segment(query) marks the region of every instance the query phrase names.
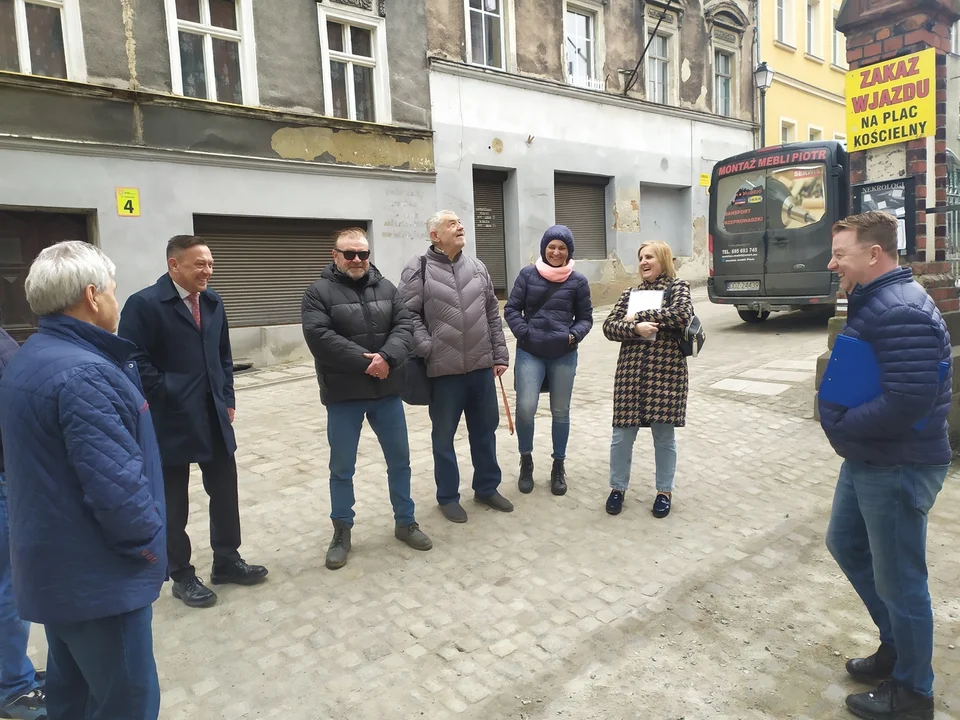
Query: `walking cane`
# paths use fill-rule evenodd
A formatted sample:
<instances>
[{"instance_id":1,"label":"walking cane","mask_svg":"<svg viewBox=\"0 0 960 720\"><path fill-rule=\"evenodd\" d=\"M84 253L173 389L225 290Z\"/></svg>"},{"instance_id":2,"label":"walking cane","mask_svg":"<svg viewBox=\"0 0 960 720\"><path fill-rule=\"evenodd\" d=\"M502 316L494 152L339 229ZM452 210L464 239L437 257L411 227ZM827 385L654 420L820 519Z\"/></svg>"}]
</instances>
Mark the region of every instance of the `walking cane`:
<instances>
[{"instance_id":1,"label":"walking cane","mask_svg":"<svg viewBox=\"0 0 960 720\"><path fill-rule=\"evenodd\" d=\"M507 415L509 431L511 436L514 434L514 424L507 397L504 388L501 375L498 379L500 386L504 407Z\"/></svg>"}]
</instances>

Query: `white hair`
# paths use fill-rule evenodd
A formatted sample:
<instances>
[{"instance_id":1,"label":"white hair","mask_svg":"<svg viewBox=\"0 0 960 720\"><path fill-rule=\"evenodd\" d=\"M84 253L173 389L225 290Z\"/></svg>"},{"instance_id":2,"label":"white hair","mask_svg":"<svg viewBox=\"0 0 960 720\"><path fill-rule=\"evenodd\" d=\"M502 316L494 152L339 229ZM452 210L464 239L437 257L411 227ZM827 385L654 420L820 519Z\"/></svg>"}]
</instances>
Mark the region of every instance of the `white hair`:
<instances>
[{"instance_id":1,"label":"white hair","mask_svg":"<svg viewBox=\"0 0 960 720\"><path fill-rule=\"evenodd\" d=\"M434 213L427 222L428 233L431 233L437 230L447 218L456 218L457 214L451 210L441 210Z\"/></svg>"},{"instance_id":2,"label":"white hair","mask_svg":"<svg viewBox=\"0 0 960 720\"><path fill-rule=\"evenodd\" d=\"M33 312L39 316L58 314L76 305L82 298L87 287L94 286L98 292L105 292L116 271L114 263L98 248L88 243L79 241L64 241L48 247L41 251L32 264L24 285L27 300Z\"/></svg>"}]
</instances>

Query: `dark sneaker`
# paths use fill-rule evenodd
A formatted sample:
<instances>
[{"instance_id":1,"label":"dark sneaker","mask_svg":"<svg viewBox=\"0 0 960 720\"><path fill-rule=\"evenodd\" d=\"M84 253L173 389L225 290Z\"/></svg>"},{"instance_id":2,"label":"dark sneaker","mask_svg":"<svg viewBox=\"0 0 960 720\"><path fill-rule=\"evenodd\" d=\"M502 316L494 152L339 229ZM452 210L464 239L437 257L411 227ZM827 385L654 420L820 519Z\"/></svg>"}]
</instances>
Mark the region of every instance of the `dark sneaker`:
<instances>
[{"instance_id":1,"label":"dark sneaker","mask_svg":"<svg viewBox=\"0 0 960 720\"><path fill-rule=\"evenodd\" d=\"M612 490L606 502L606 512L612 515L616 515L621 512L624 500L624 491Z\"/></svg>"},{"instance_id":2,"label":"dark sneaker","mask_svg":"<svg viewBox=\"0 0 960 720\"><path fill-rule=\"evenodd\" d=\"M231 583L249 586L262 582L268 574L268 570L263 566L247 564L244 560L240 559L235 562L225 566L214 565L211 576L212 584L222 584Z\"/></svg>"},{"instance_id":3,"label":"dark sneaker","mask_svg":"<svg viewBox=\"0 0 960 720\"><path fill-rule=\"evenodd\" d=\"M899 685L893 681L885 681L874 691L849 695L846 699L847 708L856 716L865 720L934 720L934 698L921 696Z\"/></svg>"},{"instance_id":4,"label":"dark sneaker","mask_svg":"<svg viewBox=\"0 0 960 720\"><path fill-rule=\"evenodd\" d=\"M660 518L664 518L670 513L671 507L671 497L663 493L658 493L653 504L652 512L655 517Z\"/></svg>"},{"instance_id":5,"label":"dark sneaker","mask_svg":"<svg viewBox=\"0 0 960 720\"><path fill-rule=\"evenodd\" d=\"M531 455L521 455L520 460L520 473L518 483L518 488L521 493L527 494L533 491L534 487L534 476L533 478L534 465L533 460Z\"/></svg>"},{"instance_id":6,"label":"dark sneaker","mask_svg":"<svg viewBox=\"0 0 960 720\"><path fill-rule=\"evenodd\" d=\"M453 501L455 502L444 504L439 506L441 511L445 518L454 523L466 523L468 518L467 514L458 501Z\"/></svg>"},{"instance_id":7,"label":"dark sneaker","mask_svg":"<svg viewBox=\"0 0 960 720\"><path fill-rule=\"evenodd\" d=\"M885 644L881 644L875 653L865 658L852 658L846 664L846 671L857 681L868 683L875 683L890 679L897 660L897 655L894 648Z\"/></svg>"},{"instance_id":8,"label":"dark sneaker","mask_svg":"<svg viewBox=\"0 0 960 720\"><path fill-rule=\"evenodd\" d=\"M429 550L434 546L429 537L424 534L417 523L413 523L408 525L397 525L395 528L395 537L415 549L423 551Z\"/></svg>"},{"instance_id":9,"label":"dark sneaker","mask_svg":"<svg viewBox=\"0 0 960 720\"><path fill-rule=\"evenodd\" d=\"M496 490L492 495L484 496L474 495L475 502L486 505L496 510L503 512L512 512L514 508L513 504L499 493Z\"/></svg>"},{"instance_id":10,"label":"dark sneaker","mask_svg":"<svg viewBox=\"0 0 960 720\"><path fill-rule=\"evenodd\" d=\"M47 716L44 691L38 688L15 699L11 702L0 707L0 718L10 718L18 720L46 720Z\"/></svg>"},{"instance_id":11,"label":"dark sneaker","mask_svg":"<svg viewBox=\"0 0 960 720\"><path fill-rule=\"evenodd\" d=\"M347 555L351 548L351 528L346 526L342 521L333 521L334 533L326 555L325 564L327 568L332 570L341 568L347 563Z\"/></svg>"},{"instance_id":12,"label":"dark sneaker","mask_svg":"<svg viewBox=\"0 0 960 720\"><path fill-rule=\"evenodd\" d=\"M551 491L553 495L560 496L565 495L567 488L565 477L564 460L560 459L554 459L551 475Z\"/></svg>"},{"instance_id":13,"label":"dark sneaker","mask_svg":"<svg viewBox=\"0 0 960 720\"><path fill-rule=\"evenodd\" d=\"M210 607L217 602L217 595L211 590L204 585L201 579L195 576L191 576L181 581L173 583L172 590L173 597L182 600L187 607L200 608Z\"/></svg>"}]
</instances>

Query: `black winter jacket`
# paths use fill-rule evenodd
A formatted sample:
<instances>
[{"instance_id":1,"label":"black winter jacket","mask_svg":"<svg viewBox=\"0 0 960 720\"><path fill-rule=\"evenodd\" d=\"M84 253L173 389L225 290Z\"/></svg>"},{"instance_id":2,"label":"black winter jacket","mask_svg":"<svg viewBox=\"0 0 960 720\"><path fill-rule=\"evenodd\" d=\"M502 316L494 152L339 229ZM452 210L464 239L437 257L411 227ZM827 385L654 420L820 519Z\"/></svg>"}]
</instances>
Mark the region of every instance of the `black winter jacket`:
<instances>
[{"instance_id":1,"label":"black winter jacket","mask_svg":"<svg viewBox=\"0 0 960 720\"><path fill-rule=\"evenodd\" d=\"M315 359L322 403L377 399L402 393L404 381L403 364L412 350L413 326L409 312L399 297L395 286L371 264L367 276L356 281L340 271L331 262L305 293L301 309L303 333L308 346ZM387 378L381 380L365 373L371 361L363 354L377 352L388 362L391 369Z\"/></svg>"}]
</instances>

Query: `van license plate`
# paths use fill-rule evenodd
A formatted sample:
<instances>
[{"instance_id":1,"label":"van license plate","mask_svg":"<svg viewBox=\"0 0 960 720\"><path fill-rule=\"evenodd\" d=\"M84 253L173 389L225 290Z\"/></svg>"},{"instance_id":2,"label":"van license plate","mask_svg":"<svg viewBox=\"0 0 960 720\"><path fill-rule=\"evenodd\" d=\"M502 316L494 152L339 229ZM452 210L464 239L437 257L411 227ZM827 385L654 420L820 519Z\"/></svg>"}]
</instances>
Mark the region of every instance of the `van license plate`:
<instances>
[{"instance_id":1,"label":"van license plate","mask_svg":"<svg viewBox=\"0 0 960 720\"><path fill-rule=\"evenodd\" d=\"M733 281L725 283L727 291L759 291L760 287L759 281Z\"/></svg>"}]
</instances>

